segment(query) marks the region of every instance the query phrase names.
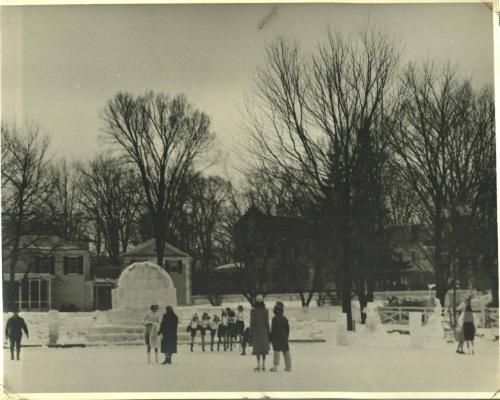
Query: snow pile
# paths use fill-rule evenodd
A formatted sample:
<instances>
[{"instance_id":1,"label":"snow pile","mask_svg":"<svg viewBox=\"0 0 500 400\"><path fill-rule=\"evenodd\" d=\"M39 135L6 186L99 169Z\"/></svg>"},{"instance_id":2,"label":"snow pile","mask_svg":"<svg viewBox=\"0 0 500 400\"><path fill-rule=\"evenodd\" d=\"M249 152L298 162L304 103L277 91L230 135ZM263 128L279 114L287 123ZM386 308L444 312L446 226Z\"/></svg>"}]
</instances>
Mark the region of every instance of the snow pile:
<instances>
[{"instance_id":1,"label":"snow pile","mask_svg":"<svg viewBox=\"0 0 500 400\"><path fill-rule=\"evenodd\" d=\"M290 329L290 335L289 340L296 341L325 340L324 335L321 329L316 320L302 321L297 321L296 319L292 319L289 321Z\"/></svg>"}]
</instances>

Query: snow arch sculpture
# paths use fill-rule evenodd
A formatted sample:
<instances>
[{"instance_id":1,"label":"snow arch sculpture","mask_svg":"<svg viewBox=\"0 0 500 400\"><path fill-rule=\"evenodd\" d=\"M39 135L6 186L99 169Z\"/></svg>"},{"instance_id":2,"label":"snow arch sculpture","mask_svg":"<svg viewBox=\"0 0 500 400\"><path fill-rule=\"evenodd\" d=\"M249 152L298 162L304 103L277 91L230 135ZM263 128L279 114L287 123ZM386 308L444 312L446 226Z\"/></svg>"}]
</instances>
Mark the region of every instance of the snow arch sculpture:
<instances>
[{"instance_id":1,"label":"snow arch sculpture","mask_svg":"<svg viewBox=\"0 0 500 400\"><path fill-rule=\"evenodd\" d=\"M113 309L125 309L142 310L147 309L153 304L159 305L162 310L168 305L175 306L177 305L175 286L169 274L161 267L151 262L136 262L127 267L121 274L118 280L117 287L112 290L112 303Z\"/></svg>"}]
</instances>

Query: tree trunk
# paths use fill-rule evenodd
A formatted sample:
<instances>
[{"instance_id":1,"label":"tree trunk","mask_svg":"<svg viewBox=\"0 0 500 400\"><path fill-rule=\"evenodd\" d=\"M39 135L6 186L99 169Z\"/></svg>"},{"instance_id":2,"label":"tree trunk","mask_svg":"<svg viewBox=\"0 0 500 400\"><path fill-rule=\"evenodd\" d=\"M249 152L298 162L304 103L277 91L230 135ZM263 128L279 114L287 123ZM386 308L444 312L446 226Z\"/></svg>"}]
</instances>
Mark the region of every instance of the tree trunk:
<instances>
[{"instance_id":1,"label":"tree trunk","mask_svg":"<svg viewBox=\"0 0 500 400\"><path fill-rule=\"evenodd\" d=\"M499 292L498 288L499 282L498 270L498 266L495 262L491 262L490 271L491 269L491 275L490 273L492 288L491 286L492 294L492 306L498 308L499 306Z\"/></svg>"},{"instance_id":2,"label":"tree trunk","mask_svg":"<svg viewBox=\"0 0 500 400\"><path fill-rule=\"evenodd\" d=\"M446 294L448 290L446 286L443 282L436 281L436 298L441 302L441 306L444 307L445 305L445 300Z\"/></svg>"}]
</instances>

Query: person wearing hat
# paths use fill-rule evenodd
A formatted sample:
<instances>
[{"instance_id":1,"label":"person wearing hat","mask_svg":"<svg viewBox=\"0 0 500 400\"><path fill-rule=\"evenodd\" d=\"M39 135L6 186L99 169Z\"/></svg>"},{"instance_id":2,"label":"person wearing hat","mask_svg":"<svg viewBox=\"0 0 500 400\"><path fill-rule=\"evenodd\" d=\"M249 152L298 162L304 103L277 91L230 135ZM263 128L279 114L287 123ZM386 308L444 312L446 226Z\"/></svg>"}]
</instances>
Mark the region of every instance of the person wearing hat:
<instances>
[{"instance_id":1,"label":"person wearing hat","mask_svg":"<svg viewBox=\"0 0 500 400\"><path fill-rule=\"evenodd\" d=\"M23 318L19 316L19 312L16 308L12 311L14 315L8 319L5 330L5 338L8 338L10 343L11 360L14 360L14 347L16 351L17 360L20 360L21 343L23 331L26 335L27 339L29 337L28 332L27 326Z\"/></svg>"},{"instance_id":2,"label":"person wearing hat","mask_svg":"<svg viewBox=\"0 0 500 400\"><path fill-rule=\"evenodd\" d=\"M280 358L280 353L283 353L285 364L285 371L291 371L291 358L289 348L289 324L287 319L284 315L284 304L279 300L275 305L273 311L275 315L272 320L270 337L274 352L273 367L270 371L277 371L278 369Z\"/></svg>"},{"instance_id":3,"label":"person wearing hat","mask_svg":"<svg viewBox=\"0 0 500 400\"><path fill-rule=\"evenodd\" d=\"M254 306L251 311L250 316L250 327L252 339L253 350L253 354L256 355L257 361L257 367L253 369L256 371L265 371L265 363L266 355L268 354L270 346L269 336L270 334L269 315L268 311L265 307L264 300L262 295L258 295L255 299Z\"/></svg>"},{"instance_id":4,"label":"person wearing hat","mask_svg":"<svg viewBox=\"0 0 500 400\"><path fill-rule=\"evenodd\" d=\"M160 314L158 313L159 307L158 305L151 305L150 310L144 318L145 331L144 333L145 341L147 348L147 361L151 362L150 358L151 348L154 348L155 354L155 361L158 362L158 352L160 345L159 333L160 321Z\"/></svg>"}]
</instances>

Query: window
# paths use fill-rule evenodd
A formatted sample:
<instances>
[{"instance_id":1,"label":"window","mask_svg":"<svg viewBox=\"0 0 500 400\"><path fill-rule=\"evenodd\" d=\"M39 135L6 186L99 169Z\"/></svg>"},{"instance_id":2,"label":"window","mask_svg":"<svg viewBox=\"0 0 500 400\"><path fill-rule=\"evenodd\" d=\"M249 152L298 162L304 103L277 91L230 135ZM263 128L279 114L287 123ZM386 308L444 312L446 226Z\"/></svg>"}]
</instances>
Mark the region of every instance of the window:
<instances>
[{"instance_id":1,"label":"window","mask_svg":"<svg viewBox=\"0 0 500 400\"><path fill-rule=\"evenodd\" d=\"M170 273L174 272L178 273L182 273L183 269L183 264L181 260L174 261L165 259L164 262L165 269Z\"/></svg>"},{"instance_id":2,"label":"window","mask_svg":"<svg viewBox=\"0 0 500 400\"><path fill-rule=\"evenodd\" d=\"M49 273L53 274L55 273L54 269L55 265L55 258L52 256L36 256L35 272L40 273Z\"/></svg>"},{"instance_id":3,"label":"window","mask_svg":"<svg viewBox=\"0 0 500 400\"><path fill-rule=\"evenodd\" d=\"M64 257L64 274L78 274L83 275L83 257L81 256L66 256L68 257Z\"/></svg>"}]
</instances>

